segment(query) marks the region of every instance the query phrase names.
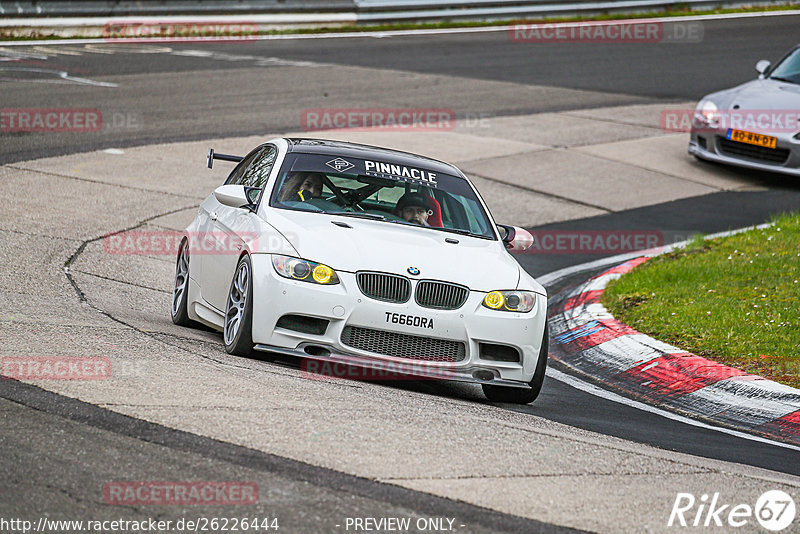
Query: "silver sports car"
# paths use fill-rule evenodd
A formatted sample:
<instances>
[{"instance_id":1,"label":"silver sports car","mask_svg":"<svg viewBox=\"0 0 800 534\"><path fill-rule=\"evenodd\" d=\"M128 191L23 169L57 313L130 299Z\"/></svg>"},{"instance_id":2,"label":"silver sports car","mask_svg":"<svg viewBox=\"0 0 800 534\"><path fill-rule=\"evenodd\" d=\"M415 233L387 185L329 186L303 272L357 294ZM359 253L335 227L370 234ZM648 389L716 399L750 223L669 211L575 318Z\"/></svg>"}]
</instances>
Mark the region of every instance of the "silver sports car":
<instances>
[{"instance_id":1,"label":"silver sports car","mask_svg":"<svg viewBox=\"0 0 800 534\"><path fill-rule=\"evenodd\" d=\"M768 60L761 60L755 65L759 75L757 79L733 88L706 95L698 104L694 113L688 152L698 158L743 167L800 176L800 44L787 54L773 67Z\"/></svg>"}]
</instances>

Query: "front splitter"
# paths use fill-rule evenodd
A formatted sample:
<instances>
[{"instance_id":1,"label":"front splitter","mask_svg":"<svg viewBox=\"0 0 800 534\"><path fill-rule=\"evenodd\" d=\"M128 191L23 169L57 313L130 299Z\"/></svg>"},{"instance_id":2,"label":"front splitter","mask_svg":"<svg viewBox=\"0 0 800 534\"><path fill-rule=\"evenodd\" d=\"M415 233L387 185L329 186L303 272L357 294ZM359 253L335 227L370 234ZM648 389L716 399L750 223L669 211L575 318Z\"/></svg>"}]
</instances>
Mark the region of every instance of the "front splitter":
<instances>
[{"instance_id":1,"label":"front splitter","mask_svg":"<svg viewBox=\"0 0 800 534\"><path fill-rule=\"evenodd\" d=\"M295 349L261 344L256 344L253 349L263 352L272 352L329 364L327 365L305 365L304 371L322 376L368 381L398 380L411 378L423 380L455 381L483 385L488 385L529 389L528 383L504 379L499 376L497 370L476 366L465 367L431 366L421 363L407 362L392 360L374 359L358 355L338 352L328 346L313 344L304 344ZM477 378L474 373L490 373L492 378ZM333 366L336 365L362 371L353 373ZM308 352L308 347L314 347Z\"/></svg>"}]
</instances>

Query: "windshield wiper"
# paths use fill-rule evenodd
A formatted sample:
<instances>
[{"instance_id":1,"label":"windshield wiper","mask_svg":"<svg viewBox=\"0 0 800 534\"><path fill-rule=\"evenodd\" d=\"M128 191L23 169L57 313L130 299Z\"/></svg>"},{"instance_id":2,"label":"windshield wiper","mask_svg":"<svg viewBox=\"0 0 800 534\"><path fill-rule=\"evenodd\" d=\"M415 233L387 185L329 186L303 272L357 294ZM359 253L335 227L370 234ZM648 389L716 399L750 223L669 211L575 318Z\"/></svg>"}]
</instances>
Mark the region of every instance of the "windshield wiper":
<instances>
[{"instance_id":1,"label":"windshield wiper","mask_svg":"<svg viewBox=\"0 0 800 534\"><path fill-rule=\"evenodd\" d=\"M447 232L459 234L473 237L486 238L487 236L481 234L477 234L466 230L453 228L447 228L441 227L443 228L435 228L435 229Z\"/></svg>"},{"instance_id":2,"label":"windshield wiper","mask_svg":"<svg viewBox=\"0 0 800 534\"><path fill-rule=\"evenodd\" d=\"M779 81L785 82L787 83L798 84L798 82L785 78L780 77L770 76L769 79Z\"/></svg>"},{"instance_id":3,"label":"windshield wiper","mask_svg":"<svg viewBox=\"0 0 800 534\"><path fill-rule=\"evenodd\" d=\"M461 235L485 239L492 239L486 235L474 233L466 230L454 228L450 228L430 226L425 226L410 222L404 221L387 220L387 222L420 228L424 228L434 230L447 232L451 233L455 233Z\"/></svg>"},{"instance_id":4,"label":"windshield wiper","mask_svg":"<svg viewBox=\"0 0 800 534\"><path fill-rule=\"evenodd\" d=\"M453 228L435 227L424 226L414 223L403 221L399 221L388 219L381 215L371 213L349 212L322 212L327 214L334 215L384 221L408 226L426 228L473 237L488 239L488 237L484 235L471 232L466 230Z\"/></svg>"},{"instance_id":5,"label":"windshield wiper","mask_svg":"<svg viewBox=\"0 0 800 534\"><path fill-rule=\"evenodd\" d=\"M378 214L367 213L353 212L325 212L332 215L336 215L350 217L361 218L373 220L379 220L384 221L387 219L383 216Z\"/></svg>"}]
</instances>

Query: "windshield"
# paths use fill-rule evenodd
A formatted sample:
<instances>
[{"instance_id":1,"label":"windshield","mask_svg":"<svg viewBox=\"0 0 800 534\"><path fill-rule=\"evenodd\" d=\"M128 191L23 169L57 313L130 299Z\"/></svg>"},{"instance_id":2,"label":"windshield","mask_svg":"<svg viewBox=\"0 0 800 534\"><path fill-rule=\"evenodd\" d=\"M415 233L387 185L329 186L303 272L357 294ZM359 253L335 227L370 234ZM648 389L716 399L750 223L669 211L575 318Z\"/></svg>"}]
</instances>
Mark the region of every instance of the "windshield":
<instances>
[{"instance_id":1,"label":"windshield","mask_svg":"<svg viewBox=\"0 0 800 534\"><path fill-rule=\"evenodd\" d=\"M769 74L769 78L792 83L800 84L800 49L796 49L783 59L779 64L775 66Z\"/></svg>"},{"instance_id":2,"label":"windshield","mask_svg":"<svg viewBox=\"0 0 800 534\"><path fill-rule=\"evenodd\" d=\"M331 214L370 219L397 224L415 225L445 232L459 233L489 239L495 239L490 220L469 183L464 178L431 171L421 167L412 167L386 162L318 154L288 154L271 195L270 205L279 208Z\"/></svg>"}]
</instances>

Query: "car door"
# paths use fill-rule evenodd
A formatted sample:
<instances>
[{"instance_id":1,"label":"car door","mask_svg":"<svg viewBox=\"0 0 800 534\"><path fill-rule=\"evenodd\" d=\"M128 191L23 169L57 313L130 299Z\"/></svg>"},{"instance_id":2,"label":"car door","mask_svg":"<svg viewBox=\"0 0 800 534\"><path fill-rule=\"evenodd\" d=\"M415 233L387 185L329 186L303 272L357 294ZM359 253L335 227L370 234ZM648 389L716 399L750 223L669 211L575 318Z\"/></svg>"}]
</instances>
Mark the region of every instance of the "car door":
<instances>
[{"instance_id":1,"label":"car door","mask_svg":"<svg viewBox=\"0 0 800 534\"><path fill-rule=\"evenodd\" d=\"M215 244L214 236L215 224L221 205L212 192L201 204L199 209L197 234L190 235L191 276L199 284L203 300L210 302L207 295L214 291L212 286L216 281L207 275L209 256L209 252L213 251ZM230 174L224 183L236 183L252 162L259 150L255 149L239 162Z\"/></svg>"},{"instance_id":2,"label":"car door","mask_svg":"<svg viewBox=\"0 0 800 534\"><path fill-rule=\"evenodd\" d=\"M255 219L257 215L248 209L225 206L214 199L214 207L209 216L212 227L210 240L214 245L214 250L207 254L204 266L204 276L209 280L208 291L202 292L208 303L219 310L224 311L230 285L244 242L255 237L254 233L257 226ZM272 145L265 145L257 149L241 173L233 173L226 184L242 185L252 189L249 193L253 201L257 201L273 167L278 153L277 148Z\"/></svg>"}]
</instances>

